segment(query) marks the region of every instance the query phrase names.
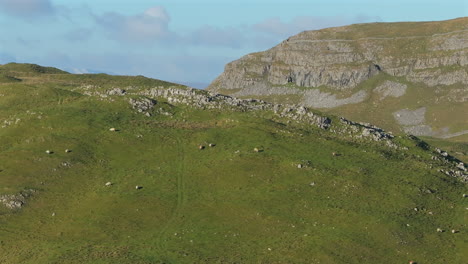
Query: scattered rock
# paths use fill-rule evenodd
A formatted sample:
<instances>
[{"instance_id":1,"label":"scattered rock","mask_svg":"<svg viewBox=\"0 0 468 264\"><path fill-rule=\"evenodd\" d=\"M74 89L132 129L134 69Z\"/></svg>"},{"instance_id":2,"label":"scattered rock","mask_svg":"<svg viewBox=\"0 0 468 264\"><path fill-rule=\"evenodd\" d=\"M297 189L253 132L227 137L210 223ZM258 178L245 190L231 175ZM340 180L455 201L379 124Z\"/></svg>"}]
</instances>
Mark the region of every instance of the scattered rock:
<instances>
[{"instance_id":1,"label":"scattered rock","mask_svg":"<svg viewBox=\"0 0 468 264\"><path fill-rule=\"evenodd\" d=\"M464 163L462 162L461 162L457 164L457 168L463 171L467 171L467 170Z\"/></svg>"},{"instance_id":2,"label":"scattered rock","mask_svg":"<svg viewBox=\"0 0 468 264\"><path fill-rule=\"evenodd\" d=\"M106 94L109 95L117 95L122 96L126 94L126 90L118 88L114 88L112 89L107 91Z\"/></svg>"},{"instance_id":3,"label":"scattered rock","mask_svg":"<svg viewBox=\"0 0 468 264\"><path fill-rule=\"evenodd\" d=\"M26 202L27 198L28 198L33 195L32 194L36 192L36 191L32 189L27 189L29 190L24 190L17 194L7 195L0 195L0 203L3 203L7 208L12 209L20 209Z\"/></svg>"},{"instance_id":4,"label":"scattered rock","mask_svg":"<svg viewBox=\"0 0 468 264\"><path fill-rule=\"evenodd\" d=\"M435 190L429 189L431 188L427 188L423 191L428 194L432 194L435 193Z\"/></svg>"},{"instance_id":5,"label":"scattered rock","mask_svg":"<svg viewBox=\"0 0 468 264\"><path fill-rule=\"evenodd\" d=\"M151 113L149 113L150 109L151 111L157 103L157 101L152 99L146 98L131 99L133 98L129 99L129 103L132 105L133 109L137 110L137 112L145 114L147 116L151 116Z\"/></svg>"}]
</instances>

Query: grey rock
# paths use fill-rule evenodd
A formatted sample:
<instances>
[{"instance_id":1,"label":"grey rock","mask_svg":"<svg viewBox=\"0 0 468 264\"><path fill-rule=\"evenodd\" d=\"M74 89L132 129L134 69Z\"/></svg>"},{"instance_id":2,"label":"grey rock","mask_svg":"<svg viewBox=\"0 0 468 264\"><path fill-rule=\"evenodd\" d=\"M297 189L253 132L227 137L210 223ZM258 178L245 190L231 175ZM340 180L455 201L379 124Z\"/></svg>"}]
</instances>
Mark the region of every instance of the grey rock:
<instances>
[{"instance_id":1,"label":"grey rock","mask_svg":"<svg viewBox=\"0 0 468 264\"><path fill-rule=\"evenodd\" d=\"M0 203L1 203L5 206L10 209L21 209L24 204L26 204L26 201L32 194L36 192L35 190L29 189L21 192L17 194L4 195L0 195Z\"/></svg>"},{"instance_id":2,"label":"grey rock","mask_svg":"<svg viewBox=\"0 0 468 264\"><path fill-rule=\"evenodd\" d=\"M387 97L400 97L404 95L406 93L407 85L396 82L390 81L385 81L384 83L374 89L373 92L380 94L380 100L382 100Z\"/></svg>"},{"instance_id":3,"label":"grey rock","mask_svg":"<svg viewBox=\"0 0 468 264\"><path fill-rule=\"evenodd\" d=\"M130 98L128 102L132 105L133 109L137 110L139 113L143 113L148 116L152 115L147 111L149 111L154 108L154 107L157 103L157 101L152 99L146 98L142 98L134 99Z\"/></svg>"},{"instance_id":4,"label":"grey rock","mask_svg":"<svg viewBox=\"0 0 468 264\"><path fill-rule=\"evenodd\" d=\"M117 95L122 96L126 94L127 93L126 90L119 88L114 88L112 89L107 91L106 94L109 95Z\"/></svg>"},{"instance_id":5,"label":"grey rock","mask_svg":"<svg viewBox=\"0 0 468 264\"><path fill-rule=\"evenodd\" d=\"M419 125L424 123L425 119L426 107L422 107L412 111L407 109L404 109L394 112L393 115L397 122L402 125L409 125L407 126L415 125Z\"/></svg>"},{"instance_id":6,"label":"grey rock","mask_svg":"<svg viewBox=\"0 0 468 264\"><path fill-rule=\"evenodd\" d=\"M457 164L457 168L463 171L467 171L467 168L466 168L464 163L462 162L461 162Z\"/></svg>"}]
</instances>

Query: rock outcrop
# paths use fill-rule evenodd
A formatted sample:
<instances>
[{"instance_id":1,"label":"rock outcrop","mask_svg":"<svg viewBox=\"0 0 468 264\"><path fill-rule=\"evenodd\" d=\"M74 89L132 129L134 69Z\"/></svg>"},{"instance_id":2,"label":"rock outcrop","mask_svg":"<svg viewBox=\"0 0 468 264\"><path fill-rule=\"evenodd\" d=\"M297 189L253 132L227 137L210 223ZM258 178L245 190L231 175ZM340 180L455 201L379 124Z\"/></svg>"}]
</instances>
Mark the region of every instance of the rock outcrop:
<instances>
[{"instance_id":1,"label":"rock outcrop","mask_svg":"<svg viewBox=\"0 0 468 264\"><path fill-rule=\"evenodd\" d=\"M20 209L26 204L26 200L34 193L36 192L35 190L31 189L26 189L28 190L24 190L17 194L4 195L0 195L0 201L3 205L9 209Z\"/></svg>"}]
</instances>

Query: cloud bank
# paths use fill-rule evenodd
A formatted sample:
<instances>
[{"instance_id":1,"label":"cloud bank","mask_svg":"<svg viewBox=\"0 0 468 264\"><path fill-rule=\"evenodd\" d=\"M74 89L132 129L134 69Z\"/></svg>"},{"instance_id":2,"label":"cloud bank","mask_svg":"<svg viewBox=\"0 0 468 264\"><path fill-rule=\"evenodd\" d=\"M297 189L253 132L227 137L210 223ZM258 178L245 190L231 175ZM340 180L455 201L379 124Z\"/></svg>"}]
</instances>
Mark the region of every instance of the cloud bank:
<instances>
[{"instance_id":1,"label":"cloud bank","mask_svg":"<svg viewBox=\"0 0 468 264\"><path fill-rule=\"evenodd\" d=\"M169 26L170 18L163 6L156 6L148 9L142 13L131 16L127 16L114 12L101 15L95 15L94 17L97 24L108 33L111 38L118 40L127 42L142 43L165 42L174 40L177 35L169 30Z\"/></svg>"}]
</instances>

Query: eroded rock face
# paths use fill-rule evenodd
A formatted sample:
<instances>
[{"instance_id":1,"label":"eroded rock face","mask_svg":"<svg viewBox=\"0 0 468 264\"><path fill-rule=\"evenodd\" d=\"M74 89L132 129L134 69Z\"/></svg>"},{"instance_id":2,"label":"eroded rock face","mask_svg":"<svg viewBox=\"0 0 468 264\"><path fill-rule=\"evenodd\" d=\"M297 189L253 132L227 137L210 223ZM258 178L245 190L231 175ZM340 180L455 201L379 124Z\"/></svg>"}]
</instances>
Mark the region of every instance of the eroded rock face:
<instances>
[{"instance_id":1,"label":"eroded rock face","mask_svg":"<svg viewBox=\"0 0 468 264\"><path fill-rule=\"evenodd\" d=\"M381 73L385 73L393 76L404 77L413 82L422 82L430 86L443 85L450 85L456 83L468 84L468 74L466 68L468 64L468 48L466 42L468 35L468 18L458 19L459 26L453 26L445 31L430 29L428 23L412 23L412 33L400 23L353 25L345 27L333 28L316 31L305 31L284 41L280 44L267 51L247 55L236 61L229 63L222 74L207 89L214 91L222 90L228 92L233 89L250 89L250 95L258 95L263 94L261 90L251 89L255 87L284 86L291 84L300 87L317 87L324 86L332 88L338 91L350 89ZM433 22L434 26L455 22L449 21ZM383 33L389 28L395 28L396 33ZM402 87L396 87L399 91Z\"/></svg>"}]
</instances>

